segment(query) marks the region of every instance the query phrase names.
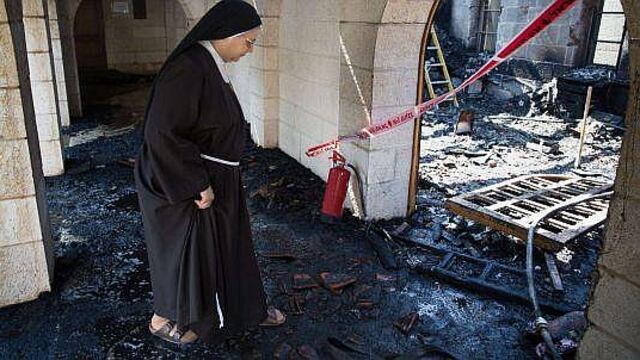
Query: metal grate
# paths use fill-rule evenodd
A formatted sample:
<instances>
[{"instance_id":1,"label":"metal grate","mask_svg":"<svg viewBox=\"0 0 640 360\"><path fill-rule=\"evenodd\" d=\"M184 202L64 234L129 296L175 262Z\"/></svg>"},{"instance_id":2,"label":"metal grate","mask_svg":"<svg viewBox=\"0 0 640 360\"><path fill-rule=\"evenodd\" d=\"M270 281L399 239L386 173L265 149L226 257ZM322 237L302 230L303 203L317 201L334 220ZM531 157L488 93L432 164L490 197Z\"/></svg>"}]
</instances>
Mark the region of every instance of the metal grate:
<instances>
[{"instance_id":1,"label":"metal grate","mask_svg":"<svg viewBox=\"0 0 640 360\"><path fill-rule=\"evenodd\" d=\"M457 214L521 239L526 239L529 226L541 213L581 195L601 193L611 188L613 183L597 179L580 178L564 175L526 175L447 200L445 207ZM597 199L578 204L558 213L542 222L537 230L534 244L541 248L552 251L560 250L570 240L602 223L606 218L609 203L609 199Z\"/></svg>"}]
</instances>

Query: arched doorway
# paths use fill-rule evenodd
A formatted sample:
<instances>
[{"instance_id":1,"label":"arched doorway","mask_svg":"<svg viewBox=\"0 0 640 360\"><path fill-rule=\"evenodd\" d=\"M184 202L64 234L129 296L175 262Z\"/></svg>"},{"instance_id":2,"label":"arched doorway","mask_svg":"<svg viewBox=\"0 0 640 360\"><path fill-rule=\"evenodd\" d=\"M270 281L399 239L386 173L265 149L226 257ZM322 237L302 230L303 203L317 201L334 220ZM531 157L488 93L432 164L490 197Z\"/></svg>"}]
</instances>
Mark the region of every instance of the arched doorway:
<instances>
[{"instance_id":1,"label":"arched doorway","mask_svg":"<svg viewBox=\"0 0 640 360\"><path fill-rule=\"evenodd\" d=\"M102 0L84 0L80 5L76 13L74 24L74 36L77 62L79 71L90 70L107 70L107 57L105 39L105 34L103 4Z\"/></svg>"}]
</instances>

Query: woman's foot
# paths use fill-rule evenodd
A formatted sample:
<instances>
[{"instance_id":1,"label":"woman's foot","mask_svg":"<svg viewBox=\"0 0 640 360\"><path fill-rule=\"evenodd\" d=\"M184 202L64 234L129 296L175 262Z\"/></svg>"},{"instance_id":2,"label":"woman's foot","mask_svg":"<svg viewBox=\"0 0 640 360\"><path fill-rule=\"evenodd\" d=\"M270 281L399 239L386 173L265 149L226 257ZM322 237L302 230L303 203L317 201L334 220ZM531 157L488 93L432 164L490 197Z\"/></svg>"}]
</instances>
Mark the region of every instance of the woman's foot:
<instances>
[{"instance_id":1,"label":"woman's foot","mask_svg":"<svg viewBox=\"0 0 640 360\"><path fill-rule=\"evenodd\" d=\"M278 326L283 324L286 320L286 316L279 310L273 307L269 307L267 310L267 318L259 325L262 326L268 327L273 326Z\"/></svg>"},{"instance_id":2,"label":"woman's foot","mask_svg":"<svg viewBox=\"0 0 640 360\"><path fill-rule=\"evenodd\" d=\"M198 338L197 334L191 330L181 331L174 322L168 319L161 317L156 314L154 314L149 325L149 329L152 334L172 343L183 345L184 344L189 344L195 342Z\"/></svg>"}]
</instances>

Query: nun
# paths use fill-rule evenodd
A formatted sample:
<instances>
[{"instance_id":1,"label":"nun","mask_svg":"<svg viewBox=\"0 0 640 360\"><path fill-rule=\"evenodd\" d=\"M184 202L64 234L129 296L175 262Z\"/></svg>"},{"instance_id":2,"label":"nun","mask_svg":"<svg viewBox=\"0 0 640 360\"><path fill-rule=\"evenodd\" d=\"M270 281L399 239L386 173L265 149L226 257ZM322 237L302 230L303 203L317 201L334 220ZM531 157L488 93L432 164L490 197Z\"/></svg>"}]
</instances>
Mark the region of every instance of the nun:
<instances>
[{"instance_id":1,"label":"nun","mask_svg":"<svg viewBox=\"0 0 640 360\"><path fill-rule=\"evenodd\" d=\"M225 70L225 64L236 61L252 51L256 38L261 33L261 20L254 7L240 0L222 0L212 8L186 36L166 60L153 84L143 123L143 140L136 163L135 176L147 247L153 295L153 315L148 327L152 334L173 343L186 344L199 340L211 342L255 325L276 326L285 322L285 314L272 307L267 307L265 293L254 253L249 216L242 184L239 164L244 147L247 123Z\"/></svg>"}]
</instances>

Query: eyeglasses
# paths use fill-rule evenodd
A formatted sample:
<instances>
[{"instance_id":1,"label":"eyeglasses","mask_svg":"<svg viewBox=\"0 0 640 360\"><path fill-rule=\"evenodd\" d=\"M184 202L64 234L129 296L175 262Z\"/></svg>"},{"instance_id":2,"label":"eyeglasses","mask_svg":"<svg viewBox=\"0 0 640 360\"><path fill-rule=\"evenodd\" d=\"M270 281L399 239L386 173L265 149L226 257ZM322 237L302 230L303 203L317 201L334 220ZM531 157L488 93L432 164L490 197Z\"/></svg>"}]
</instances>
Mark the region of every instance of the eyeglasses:
<instances>
[{"instance_id":1,"label":"eyeglasses","mask_svg":"<svg viewBox=\"0 0 640 360\"><path fill-rule=\"evenodd\" d=\"M257 39L254 39L252 40L248 38L245 38L246 43L247 41L248 46L250 46L251 47L256 45Z\"/></svg>"}]
</instances>

